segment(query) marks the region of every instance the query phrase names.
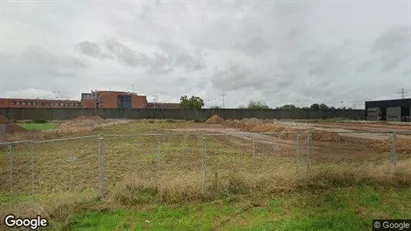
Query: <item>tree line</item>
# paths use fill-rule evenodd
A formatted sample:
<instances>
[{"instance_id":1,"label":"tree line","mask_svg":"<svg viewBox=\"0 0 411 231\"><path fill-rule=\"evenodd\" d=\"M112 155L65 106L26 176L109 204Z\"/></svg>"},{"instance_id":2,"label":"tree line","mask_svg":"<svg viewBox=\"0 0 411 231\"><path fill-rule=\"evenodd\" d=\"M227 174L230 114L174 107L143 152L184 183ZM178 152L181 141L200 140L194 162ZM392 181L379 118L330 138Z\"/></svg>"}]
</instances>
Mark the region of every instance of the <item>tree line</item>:
<instances>
[{"instance_id":1,"label":"tree line","mask_svg":"<svg viewBox=\"0 0 411 231\"><path fill-rule=\"evenodd\" d=\"M286 110L290 111L307 110L307 111L311 110L316 111L339 110L349 110L353 109L344 107L340 108L336 108L332 106L330 107L323 103L319 104L315 103L308 107L299 107L293 104L286 104L280 107L273 108L279 110ZM201 109L204 105L204 100L197 96L193 96L189 97L185 95L180 98L180 108L185 109ZM255 110L263 110L272 109L266 103L258 101L250 101L247 106L240 105L238 108L240 109ZM221 107L217 106L212 106L211 109L221 109Z\"/></svg>"}]
</instances>

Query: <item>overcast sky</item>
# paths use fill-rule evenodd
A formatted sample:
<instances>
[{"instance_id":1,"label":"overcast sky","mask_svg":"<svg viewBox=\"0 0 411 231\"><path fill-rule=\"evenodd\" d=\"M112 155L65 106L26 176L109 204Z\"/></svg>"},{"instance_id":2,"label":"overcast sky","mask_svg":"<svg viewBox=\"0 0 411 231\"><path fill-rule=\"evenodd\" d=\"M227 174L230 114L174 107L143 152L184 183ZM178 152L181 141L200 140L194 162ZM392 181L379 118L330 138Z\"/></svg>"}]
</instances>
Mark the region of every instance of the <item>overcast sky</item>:
<instances>
[{"instance_id":1,"label":"overcast sky","mask_svg":"<svg viewBox=\"0 0 411 231\"><path fill-rule=\"evenodd\" d=\"M2 44L2 70L1 97L27 97L54 98L53 90L59 91L62 98L80 99L80 93L95 90L117 90L132 91L132 84L136 93L148 96L149 102L157 92L159 101L178 102L181 95L197 95L205 99L206 106L223 105L222 94L225 91L225 107L236 107L247 104L250 100L263 101L272 107L287 103L303 106L316 102L331 105L363 108L366 100L398 98L400 89L404 87L411 98L410 35L410 1L384 2L323 1L309 2L298 1L218 2L197 1L94 2L11 2L3 1L1 6Z\"/></svg>"}]
</instances>

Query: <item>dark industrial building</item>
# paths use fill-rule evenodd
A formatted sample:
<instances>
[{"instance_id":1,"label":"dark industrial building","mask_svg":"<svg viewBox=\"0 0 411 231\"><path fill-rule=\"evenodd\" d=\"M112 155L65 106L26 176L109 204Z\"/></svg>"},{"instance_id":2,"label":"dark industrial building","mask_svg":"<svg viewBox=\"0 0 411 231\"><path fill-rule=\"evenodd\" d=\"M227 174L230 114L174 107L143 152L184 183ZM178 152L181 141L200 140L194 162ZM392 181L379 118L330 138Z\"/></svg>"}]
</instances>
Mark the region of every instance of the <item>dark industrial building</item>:
<instances>
[{"instance_id":1,"label":"dark industrial building","mask_svg":"<svg viewBox=\"0 0 411 231\"><path fill-rule=\"evenodd\" d=\"M365 104L366 116L365 114L366 120L377 121L381 120L382 121L403 121L410 122L411 98L407 99L382 100L380 101L367 101Z\"/></svg>"}]
</instances>

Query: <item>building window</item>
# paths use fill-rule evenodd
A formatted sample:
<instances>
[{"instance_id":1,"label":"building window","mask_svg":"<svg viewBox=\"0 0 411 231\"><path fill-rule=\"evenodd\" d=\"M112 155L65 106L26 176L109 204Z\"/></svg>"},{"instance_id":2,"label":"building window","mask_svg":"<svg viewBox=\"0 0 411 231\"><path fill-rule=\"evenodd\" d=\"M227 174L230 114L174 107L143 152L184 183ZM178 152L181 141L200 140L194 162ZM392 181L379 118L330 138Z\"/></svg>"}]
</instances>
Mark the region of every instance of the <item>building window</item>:
<instances>
[{"instance_id":1,"label":"building window","mask_svg":"<svg viewBox=\"0 0 411 231\"><path fill-rule=\"evenodd\" d=\"M17 102L16 105L20 105L20 102Z\"/></svg>"}]
</instances>

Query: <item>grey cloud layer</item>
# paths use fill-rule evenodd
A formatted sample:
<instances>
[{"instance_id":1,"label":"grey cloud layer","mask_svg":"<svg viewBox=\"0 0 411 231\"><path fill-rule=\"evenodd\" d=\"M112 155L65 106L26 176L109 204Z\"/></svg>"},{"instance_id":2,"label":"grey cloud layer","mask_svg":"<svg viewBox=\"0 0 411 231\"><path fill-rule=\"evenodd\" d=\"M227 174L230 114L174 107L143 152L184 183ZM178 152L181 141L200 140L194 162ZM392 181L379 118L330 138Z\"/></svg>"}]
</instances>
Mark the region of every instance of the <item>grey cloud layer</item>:
<instances>
[{"instance_id":1,"label":"grey cloud layer","mask_svg":"<svg viewBox=\"0 0 411 231\"><path fill-rule=\"evenodd\" d=\"M204 54L198 51L190 52L185 49L174 46L168 43L162 43L158 45L162 52L155 52L152 54L148 54L137 51L126 45L115 40L106 40L101 47L96 43L85 41L78 43L76 46L81 54L100 59L106 59L104 58L115 59L126 66L133 67L141 67L146 69L151 74L160 74L170 72L177 68L182 68L188 71L194 71L203 69L206 67L204 58Z\"/></svg>"},{"instance_id":2,"label":"grey cloud layer","mask_svg":"<svg viewBox=\"0 0 411 231\"><path fill-rule=\"evenodd\" d=\"M97 6L90 3L36 4L32 13L26 4L6 4L5 32L17 34L5 36L4 71L6 91L36 88L43 90L55 84L71 95L80 94L79 89L114 88L129 89L132 82L140 92L152 95L156 91L171 100L177 100L183 94L196 94L208 99L218 97L223 90L227 93L226 100L232 108L253 99L265 101L272 106L277 106L278 102L308 104L316 101L339 106L341 101L361 101L384 97L393 97L398 89L410 86L409 45L410 47L408 3L368 3L316 2L161 2L152 3L102 3ZM43 36L32 38L23 33L29 27ZM27 37L24 47L22 41L15 38ZM51 9L57 13L50 13L50 18L45 17ZM62 81L68 81L70 86L65 86Z\"/></svg>"}]
</instances>

